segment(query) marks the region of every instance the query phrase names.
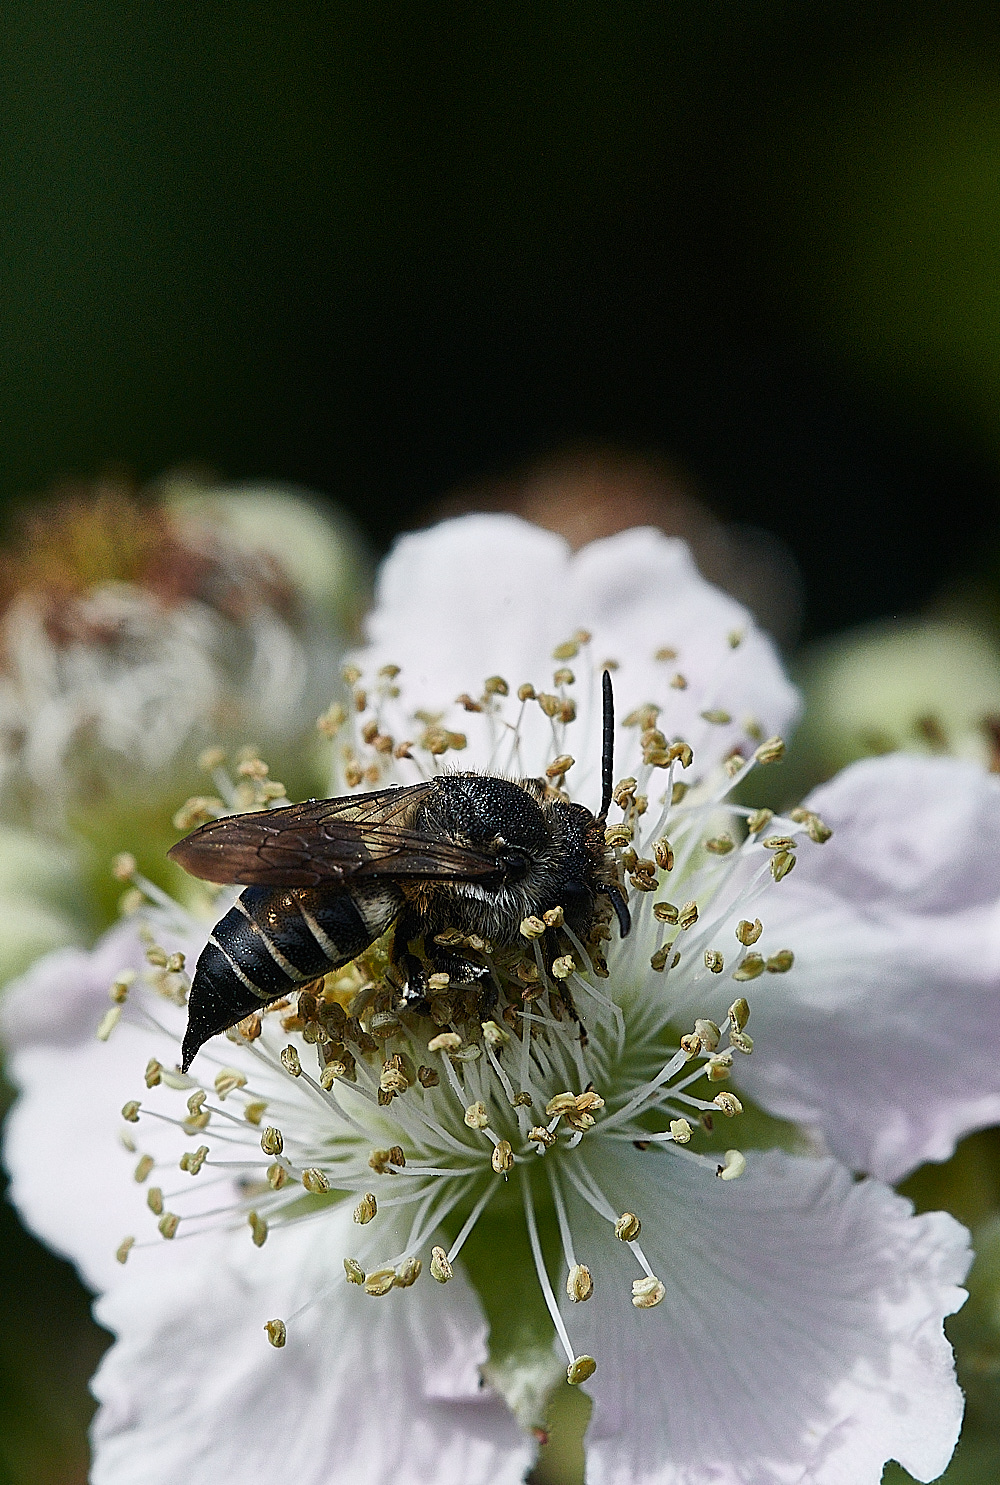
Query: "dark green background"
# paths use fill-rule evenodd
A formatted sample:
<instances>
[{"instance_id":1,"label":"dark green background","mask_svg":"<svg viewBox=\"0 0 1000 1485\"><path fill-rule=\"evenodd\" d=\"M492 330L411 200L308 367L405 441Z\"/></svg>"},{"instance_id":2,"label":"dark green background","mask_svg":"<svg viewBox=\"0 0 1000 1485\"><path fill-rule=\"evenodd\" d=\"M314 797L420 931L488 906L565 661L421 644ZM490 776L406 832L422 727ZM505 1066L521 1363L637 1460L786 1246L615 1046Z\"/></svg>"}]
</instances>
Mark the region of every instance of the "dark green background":
<instances>
[{"instance_id":1,"label":"dark green background","mask_svg":"<svg viewBox=\"0 0 1000 1485\"><path fill-rule=\"evenodd\" d=\"M117 464L145 478L182 461L205 460L226 476L296 479L346 503L380 547L452 485L583 436L663 451L687 465L724 516L772 528L788 540L806 577L807 634L918 607L955 576L992 570L1000 512L1000 15L987 3L596 3L91 5L9 0L0 22L0 503ZM97 1342L69 1274L24 1240L5 1217L8 1339L0 1376L0 1479L20 1483L82 1479L86 1377Z\"/></svg>"}]
</instances>

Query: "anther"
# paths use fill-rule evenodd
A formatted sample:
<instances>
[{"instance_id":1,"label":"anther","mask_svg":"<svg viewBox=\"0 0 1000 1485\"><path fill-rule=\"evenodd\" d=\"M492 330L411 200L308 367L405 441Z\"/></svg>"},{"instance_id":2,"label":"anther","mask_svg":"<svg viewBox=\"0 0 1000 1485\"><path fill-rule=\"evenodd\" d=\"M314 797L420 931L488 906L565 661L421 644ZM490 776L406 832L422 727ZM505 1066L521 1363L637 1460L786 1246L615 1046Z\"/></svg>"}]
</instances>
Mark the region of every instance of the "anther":
<instances>
[{"instance_id":1,"label":"anther","mask_svg":"<svg viewBox=\"0 0 1000 1485\"><path fill-rule=\"evenodd\" d=\"M462 1045L462 1037L456 1032L443 1032L432 1038L428 1043L428 1051L435 1052L454 1052Z\"/></svg>"},{"instance_id":2,"label":"anther","mask_svg":"<svg viewBox=\"0 0 1000 1485\"><path fill-rule=\"evenodd\" d=\"M658 972L662 972L671 953L673 947L672 943L663 946L652 954L650 958L650 964L654 971Z\"/></svg>"},{"instance_id":3,"label":"anther","mask_svg":"<svg viewBox=\"0 0 1000 1485\"><path fill-rule=\"evenodd\" d=\"M735 847L735 843L729 835L724 834L706 840L704 844L706 851L712 854L725 855L732 851Z\"/></svg>"},{"instance_id":4,"label":"anther","mask_svg":"<svg viewBox=\"0 0 1000 1485\"><path fill-rule=\"evenodd\" d=\"M752 835L758 835L770 824L774 817L773 811L765 807L752 812L747 819L748 832Z\"/></svg>"},{"instance_id":5,"label":"anther","mask_svg":"<svg viewBox=\"0 0 1000 1485\"><path fill-rule=\"evenodd\" d=\"M439 1246L432 1247L430 1266L431 1277L441 1284L448 1282L453 1276L454 1271L444 1249Z\"/></svg>"},{"instance_id":6,"label":"anther","mask_svg":"<svg viewBox=\"0 0 1000 1485\"><path fill-rule=\"evenodd\" d=\"M553 683L559 686L573 685L575 682L575 676L573 671L567 667L561 667L554 672L553 679Z\"/></svg>"},{"instance_id":7,"label":"anther","mask_svg":"<svg viewBox=\"0 0 1000 1485\"><path fill-rule=\"evenodd\" d=\"M179 1225L180 1219L178 1215L168 1212L164 1212L157 1225L160 1233L165 1239L173 1239L176 1234Z\"/></svg>"},{"instance_id":8,"label":"anther","mask_svg":"<svg viewBox=\"0 0 1000 1485\"><path fill-rule=\"evenodd\" d=\"M561 980L567 979L575 972L576 966L575 961L572 955L568 954L554 959L552 966L552 973L555 978Z\"/></svg>"},{"instance_id":9,"label":"anther","mask_svg":"<svg viewBox=\"0 0 1000 1485\"><path fill-rule=\"evenodd\" d=\"M586 1265L576 1264L569 1271L566 1282L566 1293L573 1302L583 1302L590 1298L593 1292L593 1283L591 1274Z\"/></svg>"},{"instance_id":10,"label":"anther","mask_svg":"<svg viewBox=\"0 0 1000 1485\"><path fill-rule=\"evenodd\" d=\"M114 1004L123 1004L127 998L128 992L136 977L135 972L131 970L126 970L121 972L115 977L109 989L109 997Z\"/></svg>"},{"instance_id":11,"label":"anther","mask_svg":"<svg viewBox=\"0 0 1000 1485\"><path fill-rule=\"evenodd\" d=\"M678 920L679 926L683 929L690 929L698 919L698 909L697 905L694 901L690 901L683 904L679 911Z\"/></svg>"},{"instance_id":12,"label":"anther","mask_svg":"<svg viewBox=\"0 0 1000 1485\"><path fill-rule=\"evenodd\" d=\"M781 850L772 859L770 865L771 874L775 882L780 882L794 867L796 860L794 852L787 850Z\"/></svg>"},{"instance_id":13,"label":"anther","mask_svg":"<svg viewBox=\"0 0 1000 1485\"><path fill-rule=\"evenodd\" d=\"M760 745L755 751L754 757L758 763L767 764L778 761L784 757L786 749L785 742L779 735L775 735Z\"/></svg>"},{"instance_id":14,"label":"anther","mask_svg":"<svg viewBox=\"0 0 1000 1485\"><path fill-rule=\"evenodd\" d=\"M761 954L751 953L746 955L742 963L733 973L732 978L737 981L749 981L757 978L764 972L765 962Z\"/></svg>"},{"instance_id":15,"label":"anther","mask_svg":"<svg viewBox=\"0 0 1000 1485\"><path fill-rule=\"evenodd\" d=\"M527 1140L542 1147L540 1151L551 1147L557 1143L557 1135L543 1126L534 1126L528 1131Z\"/></svg>"},{"instance_id":16,"label":"anther","mask_svg":"<svg viewBox=\"0 0 1000 1485\"><path fill-rule=\"evenodd\" d=\"M714 1052L718 1046L721 1038L721 1030L715 1022L706 1018L697 1018L695 1022L694 1031L700 1042L702 1048L710 1052Z\"/></svg>"},{"instance_id":17,"label":"anther","mask_svg":"<svg viewBox=\"0 0 1000 1485\"><path fill-rule=\"evenodd\" d=\"M151 1187L147 1192L147 1205L154 1215L159 1216L162 1214L164 1209L162 1189L158 1187Z\"/></svg>"},{"instance_id":18,"label":"anther","mask_svg":"<svg viewBox=\"0 0 1000 1485\"><path fill-rule=\"evenodd\" d=\"M404 1260L396 1269L394 1281L395 1288L410 1288L416 1281L422 1271L422 1261L417 1257L411 1256Z\"/></svg>"},{"instance_id":19,"label":"anther","mask_svg":"<svg viewBox=\"0 0 1000 1485\"><path fill-rule=\"evenodd\" d=\"M739 1099L730 1092L724 1091L714 1096L713 1102L722 1112L726 1117L733 1117L743 1112L743 1107Z\"/></svg>"},{"instance_id":20,"label":"anther","mask_svg":"<svg viewBox=\"0 0 1000 1485\"><path fill-rule=\"evenodd\" d=\"M758 917L752 924L747 920L741 920L738 924L736 930L736 936L739 942L745 946L751 946L759 940L763 930L761 921Z\"/></svg>"},{"instance_id":21,"label":"anther","mask_svg":"<svg viewBox=\"0 0 1000 1485\"><path fill-rule=\"evenodd\" d=\"M365 1272L359 1263L353 1258L345 1257L343 1261L346 1277L348 1282L359 1286L363 1286L366 1278Z\"/></svg>"},{"instance_id":22,"label":"anther","mask_svg":"<svg viewBox=\"0 0 1000 1485\"><path fill-rule=\"evenodd\" d=\"M409 1081L404 1072L399 1067L388 1064L382 1068L379 1079L379 1086L382 1091L393 1096L398 1096L405 1092L410 1086Z\"/></svg>"},{"instance_id":23,"label":"anther","mask_svg":"<svg viewBox=\"0 0 1000 1485\"><path fill-rule=\"evenodd\" d=\"M502 677L498 675L488 677L484 683L484 691L486 695L494 695L507 696L509 693L509 687L507 681Z\"/></svg>"},{"instance_id":24,"label":"anther","mask_svg":"<svg viewBox=\"0 0 1000 1485\"><path fill-rule=\"evenodd\" d=\"M567 1368L567 1380L570 1385L578 1385L590 1378L596 1370L597 1364L593 1357L586 1355L582 1355L575 1358Z\"/></svg>"},{"instance_id":25,"label":"anther","mask_svg":"<svg viewBox=\"0 0 1000 1485\"><path fill-rule=\"evenodd\" d=\"M634 1213L625 1212L615 1221L615 1236L623 1242L630 1242L639 1237L641 1230L641 1221Z\"/></svg>"},{"instance_id":26,"label":"anther","mask_svg":"<svg viewBox=\"0 0 1000 1485\"><path fill-rule=\"evenodd\" d=\"M367 1225L377 1214L377 1202L374 1194L369 1192L364 1195L355 1208L353 1214L353 1220L359 1225Z\"/></svg>"},{"instance_id":27,"label":"anther","mask_svg":"<svg viewBox=\"0 0 1000 1485\"><path fill-rule=\"evenodd\" d=\"M731 1180L736 1179L742 1175L746 1168L746 1159L742 1152L735 1150L727 1150L724 1155L723 1162L717 1169L717 1175L723 1180Z\"/></svg>"},{"instance_id":28,"label":"anther","mask_svg":"<svg viewBox=\"0 0 1000 1485\"><path fill-rule=\"evenodd\" d=\"M653 904L653 914L658 921L673 925L678 922L679 910L674 904L667 902L659 902Z\"/></svg>"},{"instance_id":29,"label":"anther","mask_svg":"<svg viewBox=\"0 0 1000 1485\"><path fill-rule=\"evenodd\" d=\"M417 1080L423 1088L428 1089L438 1086L440 1081L440 1076L436 1070L425 1065L421 1065L417 1071Z\"/></svg>"},{"instance_id":30,"label":"anther","mask_svg":"<svg viewBox=\"0 0 1000 1485\"><path fill-rule=\"evenodd\" d=\"M247 1079L242 1073L235 1069L227 1067L220 1070L216 1075L214 1082L214 1087L220 1100L224 1100L229 1093L246 1085Z\"/></svg>"},{"instance_id":31,"label":"anther","mask_svg":"<svg viewBox=\"0 0 1000 1485\"><path fill-rule=\"evenodd\" d=\"M154 1158L150 1155L146 1154L141 1157L136 1166L133 1174L136 1182L140 1184L144 1183L153 1169L155 1164Z\"/></svg>"},{"instance_id":32,"label":"anther","mask_svg":"<svg viewBox=\"0 0 1000 1485\"><path fill-rule=\"evenodd\" d=\"M304 1170L302 1176L302 1184L305 1189L312 1194L326 1194L330 1189L330 1182L323 1171L315 1167L309 1167Z\"/></svg>"},{"instance_id":33,"label":"anther","mask_svg":"<svg viewBox=\"0 0 1000 1485\"><path fill-rule=\"evenodd\" d=\"M264 1328L271 1346L279 1349L285 1345L287 1333L285 1323L279 1319L274 1319L266 1322Z\"/></svg>"},{"instance_id":34,"label":"anther","mask_svg":"<svg viewBox=\"0 0 1000 1485\"><path fill-rule=\"evenodd\" d=\"M519 929L521 935L530 941L542 937L546 931L546 926L542 919L535 915L526 916L521 922Z\"/></svg>"},{"instance_id":35,"label":"anther","mask_svg":"<svg viewBox=\"0 0 1000 1485\"><path fill-rule=\"evenodd\" d=\"M252 1240L255 1246L262 1247L268 1235L268 1223L256 1212L251 1210L248 1214L247 1220L251 1230Z\"/></svg>"},{"instance_id":36,"label":"anther","mask_svg":"<svg viewBox=\"0 0 1000 1485\"><path fill-rule=\"evenodd\" d=\"M711 1057L706 1064L705 1070L709 1081L723 1081L730 1076L733 1059L732 1052L727 1050Z\"/></svg>"},{"instance_id":37,"label":"anther","mask_svg":"<svg viewBox=\"0 0 1000 1485\"><path fill-rule=\"evenodd\" d=\"M768 958L765 967L770 973L784 973L791 969L794 962L794 954L789 950L785 949Z\"/></svg>"},{"instance_id":38,"label":"anther","mask_svg":"<svg viewBox=\"0 0 1000 1485\"><path fill-rule=\"evenodd\" d=\"M209 1152L209 1146L202 1145L192 1152L183 1152L179 1162L179 1168L193 1176L199 1173Z\"/></svg>"},{"instance_id":39,"label":"anther","mask_svg":"<svg viewBox=\"0 0 1000 1485\"><path fill-rule=\"evenodd\" d=\"M480 1130L486 1127L489 1122L489 1117L484 1102L478 1101L467 1107L464 1114L464 1122L467 1127Z\"/></svg>"},{"instance_id":40,"label":"anther","mask_svg":"<svg viewBox=\"0 0 1000 1485\"><path fill-rule=\"evenodd\" d=\"M283 1150L283 1137L280 1130L271 1126L267 1126L262 1134L260 1142L262 1150L265 1154L273 1156L280 1155Z\"/></svg>"},{"instance_id":41,"label":"anther","mask_svg":"<svg viewBox=\"0 0 1000 1485\"><path fill-rule=\"evenodd\" d=\"M123 1119L131 1123L137 1123L139 1119L140 1102L136 1100L129 1100L122 1108L121 1112Z\"/></svg>"},{"instance_id":42,"label":"anther","mask_svg":"<svg viewBox=\"0 0 1000 1485\"><path fill-rule=\"evenodd\" d=\"M705 951L704 960L706 967L714 974L718 974L722 972L724 968L724 956L718 951L709 949Z\"/></svg>"},{"instance_id":43,"label":"anther","mask_svg":"<svg viewBox=\"0 0 1000 1485\"><path fill-rule=\"evenodd\" d=\"M289 1178L287 1169L282 1165L276 1162L267 1167L266 1176L268 1184L272 1190L280 1190L286 1185Z\"/></svg>"},{"instance_id":44,"label":"anther","mask_svg":"<svg viewBox=\"0 0 1000 1485\"><path fill-rule=\"evenodd\" d=\"M737 1031L742 1031L748 1022L750 1014L750 1007L745 997L739 997L731 1005L727 1013L728 1020Z\"/></svg>"},{"instance_id":45,"label":"anther","mask_svg":"<svg viewBox=\"0 0 1000 1485\"><path fill-rule=\"evenodd\" d=\"M102 1042L106 1042L121 1019L122 1011L122 1004L114 1004L106 1011L99 1022L96 1032L97 1039Z\"/></svg>"},{"instance_id":46,"label":"anther","mask_svg":"<svg viewBox=\"0 0 1000 1485\"><path fill-rule=\"evenodd\" d=\"M536 694L533 686L529 683L524 683L518 687L517 694L518 699L523 703L535 699Z\"/></svg>"},{"instance_id":47,"label":"anther","mask_svg":"<svg viewBox=\"0 0 1000 1485\"><path fill-rule=\"evenodd\" d=\"M506 1174L511 1170L514 1164L513 1148L508 1140L501 1140L493 1149L491 1160L493 1170L498 1174Z\"/></svg>"},{"instance_id":48,"label":"anther","mask_svg":"<svg viewBox=\"0 0 1000 1485\"><path fill-rule=\"evenodd\" d=\"M833 832L814 812L799 807L790 811L790 818L797 823L804 824L811 840L816 843L821 844L829 840Z\"/></svg>"},{"instance_id":49,"label":"anther","mask_svg":"<svg viewBox=\"0 0 1000 1485\"><path fill-rule=\"evenodd\" d=\"M693 1131L691 1125L685 1118L670 1120L669 1130L675 1143L682 1144L689 1144Z\"/></svg>"},{"instance_id":50,"label":"anther","mask_svg":"<svg viewBox=\"0 0 1000 1485\"><path fill-rule=\"evenodd\" d=\"M649 1276L632 1282L632 1304L637 1308L652 1308L659 1304L665 1296L665 1288L661 1281L654 1276Z\"/></svg>"},{"instance_id":51,"label":"anther","mask_svg":"<svg viewBox=\"0 0 1000 1485\"><path fill-rule=\"evenodd\" d=\"M116 1260L121 1264L125 1264L128 1258L129 1253L135 1242L134 1236L128 1236L121 1242L116 1250Z\"/></svg>"},{"instance_id":52,"label":"anther","mask_svg":"<svg viewBox=\"0 0 1000 1485\"><path fill-rule=\"evenodd\" d=\"M654 857L658 866L665 871L672 871L674 863L674 853L667 838L663 837L656 841L653 848Z\"/></svg>"},{"instance_id":53,"label":"anther","mask_svg":"<svg viewBox=\"0 0 1000 1485\"><path fill-rule=\"evenodd\" d=\"M697 1055L701 1050L702 1046L700 1037L695 1034L686 1034L680 1038L680 1047L685 1053L689 1059Z\"/></svg>"},{"instance_id":54,"label":"anther","mask_svg":"<svg viewBox=\"0 0 1000 1485\"><path fill-rule=\"evenodd\" d=\"M124 882L130 881L137 869L137 863L135 857L129 853L122 852L116 855L113 859L111 868L112 874L117 881Z\"/></svg>"},{"instance_id":55,"label":"anther","mask_svg":"<svg viewBox=\"0 0 1000 1485\"><path fill-rule=\"evenodd\" d=\"M394 1268L384 1268L368 1275L364 1282L364 1291L372 1297L381 1297L390 1292L396 1283L396 1272Z\"/></svg>"},{"instance_id":56,"label":"anther","mask_svg":"<svg viewBox=\"0 0 1000 1485\"><path fill-rule=\"evenodd\" d=\"M267 1108L267 1102L264 1100L251 1100L245 1106L243 1110L243 1116L246 1121L255 1126L259 1125L263 1116Z\"/></svg>"},{"instance_id":57,"label":"anther","mask_svg":"<svg viewBox=\"0 0 1000 1485\"><path fill-rule=\"evenodd\" d=\"M288 1045L280 1052L280 1059L286 1071L293 1077L300 1077L302 1071L298 1052L294 1046Z\"/></svg>"}]
</instances>

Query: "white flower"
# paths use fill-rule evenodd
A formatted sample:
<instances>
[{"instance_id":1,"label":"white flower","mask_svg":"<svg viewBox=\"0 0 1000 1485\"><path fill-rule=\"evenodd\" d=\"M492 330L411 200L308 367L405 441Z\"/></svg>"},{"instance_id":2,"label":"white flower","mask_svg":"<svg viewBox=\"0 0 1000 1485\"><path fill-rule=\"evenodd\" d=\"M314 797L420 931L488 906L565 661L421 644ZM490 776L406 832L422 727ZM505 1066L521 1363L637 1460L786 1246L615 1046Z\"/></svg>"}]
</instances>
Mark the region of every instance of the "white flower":
<instances>
[{"instance_id":1,"label":"white flower","mask_svg":"<svg viewBox=\"0 0 1000 1485\"><path fill-rule=\"evenodd\" d=\"M481 1371L527 1423L537 1423L558 1368L593 1395L587 1477L598 1485L875 1485L888 1457L929 1481L947 1464L962 1411L941 1320L960 1305L968 1255L964 1230L944 1213L921 1216L877 1180L858 1181L833 1158L745 1148L735 1085L817 1127L856 1164L910 1165L989 1114L961 1083L967 1048L945 1038L951 1021L993 1046L960 947L965 907L992 909L970 810L975 782L940 770L923 792L892 762L872 785L849 774L827 800L846 843L829 842L820 805L770 820L732 799L732 789L776 756L797 702L769 644L736 604L700 580L682 545L647 531L625 533L570 557L563 542L514 520L472 517L402 541L384 569L368 645L349 674L357 709L340 718L333 788L415 780L444 765L552 777L593 810L600 800L600 670L616 664L618 807L610 819L630 885L631 935L582 943L566 935L550 982L529 922L522 951L480 948L503 988L489 1015L450 985L435 985L430 1018L399 1011L378 955L202 1049L188 1078L176 1074L186 970L207 934L160 893L89 955L68 950L44 960L12 990L3 1015L20 1097L6 1136L14 1198L27 1221L101 1292L96 1314L118 1337L96 1377L95 1485L211 1480L235 1470L297 1484L519 1481L532 1457L528 1440ZM899 945L938 913L937 1001ZM956 865L942 894L932 881L927 813L951 825ZM886 1051L865 1082L844 1065L866 1036ZM858 1030L848 1002L863 970L866 992ZM909 1054L919 1086L924 1117L903 1071ZM563 1357L555 1368L545 1353L553 1330Z\"/></svg>"},{"instance_id":2,"label":"white flower","mask_svg":"<svg viewBox=\"0 0 1000 1485\"><path fill-rule=\"evenodd\" d=\"M364 575L356 537L324 520L316 508L286 491L171 488L171 499L136 499L131 489L111 484L89 487L79 496L34 512L22 548L5 555L0 676L0 781L6 810L37 825L63 827L68 812L78 819L124 798L145 808L164 783L176 794L179 768L191 770L200 748L233 738L277 751L306 732L329 696L352 607L349 594L364 591ZM300 554L304 548L320 556L331 576L324 588Z\"/></svg>"}]
</instances>

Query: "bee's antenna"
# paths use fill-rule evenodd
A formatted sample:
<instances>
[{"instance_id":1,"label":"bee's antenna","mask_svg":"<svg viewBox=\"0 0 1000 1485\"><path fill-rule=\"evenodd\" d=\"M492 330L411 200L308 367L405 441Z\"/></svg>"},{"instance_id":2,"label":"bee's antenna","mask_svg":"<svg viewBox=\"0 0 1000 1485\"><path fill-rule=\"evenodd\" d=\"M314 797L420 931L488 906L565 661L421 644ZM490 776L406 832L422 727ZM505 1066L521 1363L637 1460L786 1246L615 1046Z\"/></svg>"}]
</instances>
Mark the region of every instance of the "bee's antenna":
<instances>
[{"instance_id":1,"label":"bee's antenna","mask_svg":"<svg viewBox=\"0 0 1000 1485\"><path fill-rule=\"evenodd\" d=\"M603 671L603 726L602 749L602 800L598 819L603 824L606 820L612 799L613 788L614 742L614 702L610 670Z\"/></svg>"}]
</instances>

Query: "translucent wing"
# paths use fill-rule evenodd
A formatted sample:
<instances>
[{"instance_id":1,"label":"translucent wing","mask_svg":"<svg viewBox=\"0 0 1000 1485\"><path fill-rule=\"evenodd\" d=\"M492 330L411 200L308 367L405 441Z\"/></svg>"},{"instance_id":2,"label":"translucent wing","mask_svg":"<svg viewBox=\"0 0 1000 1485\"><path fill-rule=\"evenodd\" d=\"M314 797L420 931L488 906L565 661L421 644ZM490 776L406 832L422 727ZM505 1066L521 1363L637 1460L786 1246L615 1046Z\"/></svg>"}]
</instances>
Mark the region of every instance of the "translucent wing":
<instances>
[{"instance_id":1,"label":"translucent wing","mask_svg":"<svg viewBox=\"0 0 1000 1485\"><path fill-rule=\"evenodd\" d=\"M484 877L498 870L495 858L417 832L409 826L418 805L434 792L435 785L431 782L334 799L308 801L284 808L229 816L203 825L173 847L168 855L192 875L211 882L284 887L332 886L352 878L382 875L461 879Z\"/></svg>"}]
</instances>

